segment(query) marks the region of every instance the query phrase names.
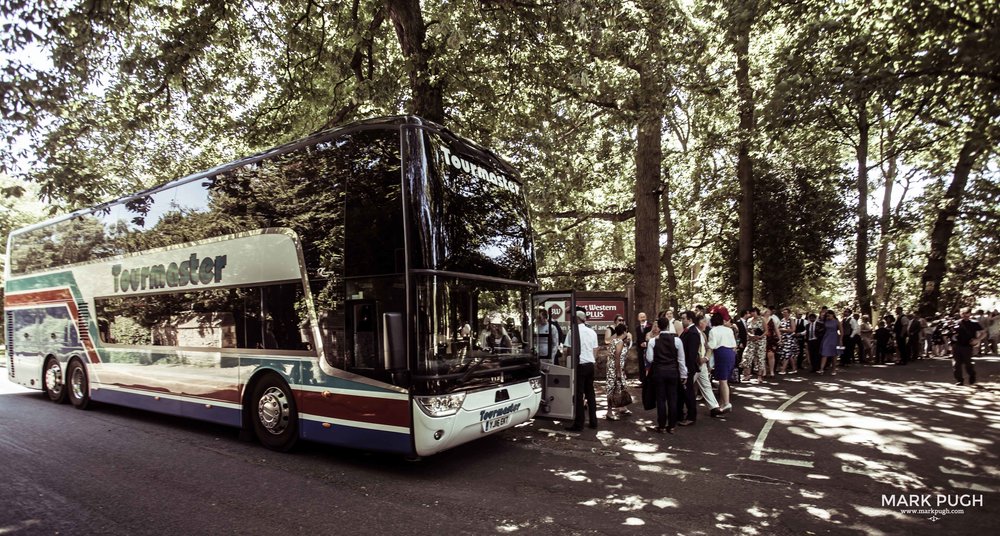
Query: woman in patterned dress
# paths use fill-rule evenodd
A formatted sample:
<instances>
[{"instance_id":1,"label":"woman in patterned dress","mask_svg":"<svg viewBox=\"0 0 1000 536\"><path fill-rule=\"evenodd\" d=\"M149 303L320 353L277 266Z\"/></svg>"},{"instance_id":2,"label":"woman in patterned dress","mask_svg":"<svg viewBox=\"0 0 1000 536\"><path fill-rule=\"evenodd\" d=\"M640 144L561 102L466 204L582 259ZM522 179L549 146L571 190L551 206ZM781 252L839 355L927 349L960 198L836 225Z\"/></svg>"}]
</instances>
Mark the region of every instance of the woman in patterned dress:
<instances>
[{"instance_id":1,"label":"woman in patterned dress","mask_svg":"<svg viewBox=\"0 0 1000 536\"><path fill-rule=\"evenodd\" d=\"M797 373L798 349L798 341L795 336L795 322L788 307L782 310L782 318L780 323L781 345L781 357L782 361L780 371L782 374L786 373L786 368L791 364L791 373Z\"/></svg>"},{"instance_id":2,"label":"woman in patterned dress","mask_svg":"<svg viewBox=\"0 0 1000 536\"><path fill-rule=\"evenodd\" d=\"M758 380L762 381L765 370L765 346L766 342L764 336L764 321L759 315L759 309L755 307L750 310L750 318L746 321L748 338L747 346L744 351L743 358L740 366L744 371L744 376L743 381L749 381L753 368L756 368Z\"/></svg>"},{"instance_id":3,"label":"woman in patterned dress","mask_svg":"<svg viewBox=\"0 0 1000 536\"><path fill-rule=\"evenodd\" d=\"M615 326L612 337L609 342L609 353L607 365L607 397L608 407L606 416L607 420L617 420L619 415L627 415L631 413L627 408L627 404L619 405L626 390L624 369L626 357L630 346L630 339L628 330L624 323ZM621 408L617 416L615 410Z\"/></svg>"}]
</instances>

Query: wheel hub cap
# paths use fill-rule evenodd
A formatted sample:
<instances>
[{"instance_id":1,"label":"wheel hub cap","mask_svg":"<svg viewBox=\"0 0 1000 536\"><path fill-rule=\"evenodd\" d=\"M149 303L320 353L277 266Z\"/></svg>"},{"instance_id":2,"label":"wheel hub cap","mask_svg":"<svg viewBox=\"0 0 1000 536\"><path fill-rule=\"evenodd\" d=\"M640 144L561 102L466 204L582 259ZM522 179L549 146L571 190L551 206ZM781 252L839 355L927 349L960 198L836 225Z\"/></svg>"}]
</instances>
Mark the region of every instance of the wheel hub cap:
<instances>
[{"instance_id":1,"label":"wheel hub cap","mask_svg":"<svg viewBox=\"0 0 1000 536\"><path fill-rule=\"evenodd\" d=\"M61 392L63 385L61 369L57 363L53 363L46 371L45 378L45 384L47 389L54 394L58 394Z\"/></svg>"},{"instance_id":2,"label":"wheel hub cap","mask_svg":"<svg viewBox=\"0 0 1000 536\"><path fill-rule=\"evenodd\" d=\"M258 414L259 420L263 427L271 433L277 435L281 434L287 427L289 422L289 408L285 393L280 389L276 387L272 387L267 389L261 397L258 404Z\"/></svg>"},{"instance_id":3,"label":"wheel hub cap","mask_svg":"<svg viewBox=\"0 0 1000 536\"><path fill-rule=\"evenodd\" d=\"M84 373L82 368L75 368L73 371L70 379L71 389L74 398L78 400L83 398L84 394Z\"/></svg>"}]
</instances>

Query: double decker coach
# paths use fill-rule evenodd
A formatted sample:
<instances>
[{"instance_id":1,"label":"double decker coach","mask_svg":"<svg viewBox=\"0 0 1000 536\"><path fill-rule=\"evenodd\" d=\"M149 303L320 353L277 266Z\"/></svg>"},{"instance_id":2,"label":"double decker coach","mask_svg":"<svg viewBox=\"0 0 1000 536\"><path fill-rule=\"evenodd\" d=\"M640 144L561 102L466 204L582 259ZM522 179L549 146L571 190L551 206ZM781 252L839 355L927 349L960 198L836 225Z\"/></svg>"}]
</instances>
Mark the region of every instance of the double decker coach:
<instances>
[{"instance_id":1,"label":"double decker coach","mask_svg":"<svg viewBox=\"0 0 1000 536\"><path fill-rule=\"evenodd\" d=\"M518 173L492 153L418 117L395 117L365 121L322 133L129 196L13 232L8 239L5 287L8 375L14 383L44 391L51 400L84 409L94 400L250 429L269 449L288 450L298 439L422 457L522 423L536 415L543 394L538 357L533 350L530 312L531 292L538 286L527 204Z\"/></svg>"}]
</instances>

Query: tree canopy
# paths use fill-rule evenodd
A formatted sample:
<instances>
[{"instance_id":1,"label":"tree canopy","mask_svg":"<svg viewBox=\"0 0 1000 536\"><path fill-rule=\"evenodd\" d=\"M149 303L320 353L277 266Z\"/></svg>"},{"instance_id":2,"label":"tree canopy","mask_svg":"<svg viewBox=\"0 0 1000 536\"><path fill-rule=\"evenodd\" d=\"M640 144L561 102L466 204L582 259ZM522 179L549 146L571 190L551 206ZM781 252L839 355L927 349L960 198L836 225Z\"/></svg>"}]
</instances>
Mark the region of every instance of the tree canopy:
<instances>
[{"instance_id":1,"label":"tree canopy","mask_svg":"<svg viewBox=\"0 0 1000 536\"><path fill-rule=\"evenodd\" d=\"M930 314L1000 293L1000 246L995 231L1000 209L1000 9L994 1L896 0L877 2L666 0L525 0L178 1L137 0L130 2L1 0L3 69L0 87L0 169L3 173L2 231L27 223L20 206L36 196L58 212L102 202L347 122L377 115L417 113L493 149L521 170L532 211L543 286L615 290L634 285L638 306L646 311L706 302L800 306L855 305L868 312L898 305Z\"/></svg>"}]
</instances>

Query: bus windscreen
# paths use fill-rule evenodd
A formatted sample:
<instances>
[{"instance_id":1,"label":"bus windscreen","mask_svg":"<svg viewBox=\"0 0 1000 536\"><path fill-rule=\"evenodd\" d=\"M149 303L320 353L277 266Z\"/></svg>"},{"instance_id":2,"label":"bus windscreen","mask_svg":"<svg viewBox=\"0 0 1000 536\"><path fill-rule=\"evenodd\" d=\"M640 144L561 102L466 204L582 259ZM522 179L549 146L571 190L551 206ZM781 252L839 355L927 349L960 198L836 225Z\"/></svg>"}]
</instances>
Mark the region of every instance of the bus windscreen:
<instances>
[{"instance_id":1,"label":"bus windscreen","mask_svg":"<svg viewBox=\"0 0 1000 536\"><path fill-rule=\"evenodd\" d=\"M458 141L448 141L436 134L428 134L427 157L429 164L424 195L415 211L434 241L425 241L422 264L428 268L458 273L467 273L518 281L535 281L534 254L527 205L520 181L490 157Z\"/></svg>"}]
</instances>

